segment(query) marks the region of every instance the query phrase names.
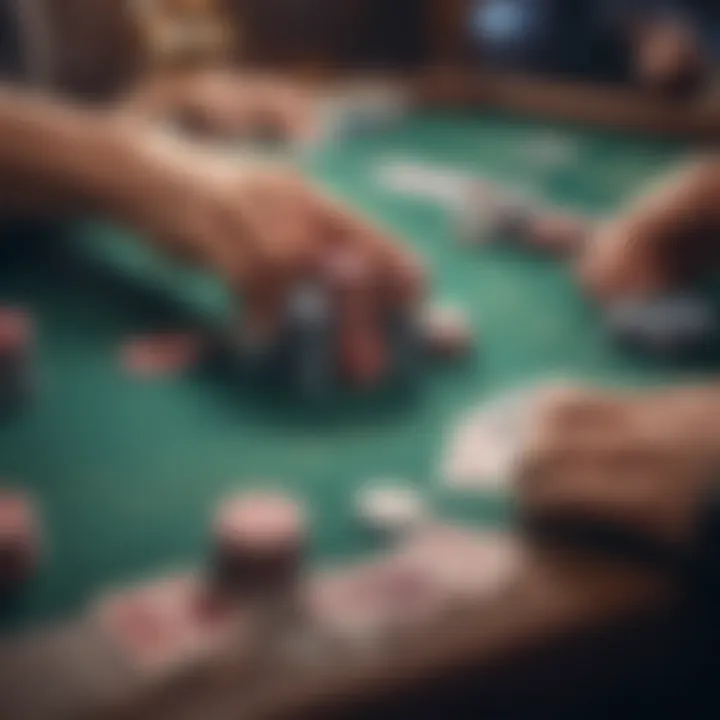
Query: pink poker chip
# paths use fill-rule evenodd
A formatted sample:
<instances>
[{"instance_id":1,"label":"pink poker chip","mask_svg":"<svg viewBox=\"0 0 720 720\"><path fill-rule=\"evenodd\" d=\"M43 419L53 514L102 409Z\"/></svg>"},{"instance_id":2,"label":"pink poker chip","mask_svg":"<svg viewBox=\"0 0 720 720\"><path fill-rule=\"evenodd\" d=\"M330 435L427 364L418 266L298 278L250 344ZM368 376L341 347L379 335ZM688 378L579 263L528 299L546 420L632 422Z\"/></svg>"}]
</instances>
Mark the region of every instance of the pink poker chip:
<instances>
[{"instance_id":1,"label":"pink poker chip","mask_svg":"<svg viewBox=\"0 0 720 720\"><path fill-rule=\"evenodd\" d=\"M570 251L581 245L589 230L589 224L580 218L566 213L556 212L541 215L532 221L528 230L528 241L530 245L544 250L561 253Z\"/></svg>"},{"instance_id":2,"label":"pink poker chip","mask_svg":"<svg viewBox=\"0 0 720 720\"><path fill-rule=\"evenodd\" d=\"M36 567L40 552L40 532L39 523L34 505L28 497L20 492L6 490L0 492L0 585L16 584L26 579Z\"/></svg>"},{"instance_id":3,"label":"pink poker chip","mask_svg":"<svg viewBox=\"0 0 720 720\"><path fill-rule=\"evenodd\" d=\"M9 308L0 308L0 352L4 352L11 351L25 347L31 342L33 334L33 323L30 314L26 311L20 308Z\"/></svg>"},{"instance_id":4,"label":"pink poker chip","mask_svg":"<svg viewBox=\"0 0 720 720\"><path fill-rule=\"evenodd\" d=\"M122 366L131 375L142 377L159 377L179 374L188 370L198 362L201 350L201 339L193 333L179 332L168 332L155 335L142 336L129 339L123 346L121 353Z\"/></svg>"},{"instance_id":5,"label":"pink poker chip","mask_svg":"<svg viewBox=\"0 0 720 720\"><path fill-rule=\"evenodd\" d=\"M217 542L226 548L235 547L241 552L251 552L285 548L295 548L304 541L305 531L305 514L302 505L294 499L280 494L270 493L247 493L227 499L220 506L213 525L213 532Z\"/></svg>"}]
</instances>

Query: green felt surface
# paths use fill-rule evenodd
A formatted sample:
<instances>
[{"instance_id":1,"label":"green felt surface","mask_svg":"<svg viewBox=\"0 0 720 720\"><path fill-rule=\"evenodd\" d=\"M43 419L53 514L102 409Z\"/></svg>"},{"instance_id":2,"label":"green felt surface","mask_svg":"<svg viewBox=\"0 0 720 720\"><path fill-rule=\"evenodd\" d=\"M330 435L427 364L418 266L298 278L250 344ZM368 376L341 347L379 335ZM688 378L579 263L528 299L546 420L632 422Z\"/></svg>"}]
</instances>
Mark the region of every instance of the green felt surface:
<instances>
[{"instance_id":1,"label":"green felt surface","mask_svg":"<svg viewBox=\"0 0 720 720\"><path fill-rule=\"evenodd\" d=\"M148 329L216 322L229 310L227 298L213 282L158 261L114 230L86 222L68 229L66 238L50 237L22 257L4 263L0 291L5 299L29 304L39 324L37 398L21 416L0 426L0 474L36 492L44 515L48 539L48 559L28 593L4 613L13 621L36 621L77 610L102 588L202 557L208 517L219 496L269 477L306 499L314 517L316 555L345 557L373 547L353 518L353 491L366 477L405 477L427 488L440 513L484 523L505 523L510 510L503 498L454 496L437 482L435 474L444 433L457 414L485 394L534 378L561 375L625 383L665 382L683 374L679 370L632 359L610 345L593 312L578 293L568 272L554 262L501 250L462 250L453 243L450 217L439 206L391 195L374 181L375 166L382 158L403 156L468 169L520 187L548 201L598 214L610 211L648 179L668 169L682 157L682 148L635 137L620 137L505 118L439 115L414 117L377 135L345 141L309 163L311 172L338 193L401 234L429 259L438 296L459 301L470 311L482 349L470 362L438 369L426 378L422 394L414 402L357 406L347 402L339 412L319 417L297 406L268 403L239 391L231 381L206 374L152 382L127 377L118 364L118 347L128 335ZM534 149L544 142L564 145L563 157L556 163L540 162ZM74 264L53 247L66 244L88 263Z\"/></svg>"}]
</instances>

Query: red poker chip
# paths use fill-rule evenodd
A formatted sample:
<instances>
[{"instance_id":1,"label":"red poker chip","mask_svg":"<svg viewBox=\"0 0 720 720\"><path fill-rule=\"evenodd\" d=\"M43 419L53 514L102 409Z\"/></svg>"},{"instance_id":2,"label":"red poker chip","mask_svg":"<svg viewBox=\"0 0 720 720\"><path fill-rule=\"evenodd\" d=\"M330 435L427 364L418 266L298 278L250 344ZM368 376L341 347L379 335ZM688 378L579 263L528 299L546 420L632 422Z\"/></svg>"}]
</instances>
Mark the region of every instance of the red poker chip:
<instances>
[{"instance_id":1,"label":"red poker chip","mask_svg":"<svg viewBox=\"0 0 720 720\"><path fill-rule=\"evenodd\" d=\"M571 251L581 245L588 231L588 224L578 217L563 212L555 212L538 216L531 221L527 235L529 244L543 250L560 253Z\"/></svg>"},{"instance_id":2,"label":"red poker chip","mask_svg":"<svg viewBox=\"0 0 720 720\"><path fill-rule=\"evenodd\" d=\"M122 348L122 366L130 374L141 377L157 377L175 375L186 371L197 363L201 349L201 342L199 337L191 333L172 332L132 338L127 341Z\"/></svg>"},{"instance_id":3,"label":"red poker chip","mask_svg":"<svg viewBox=\"0 0 720 720\"><path fill-rule=\"evenodd\" d=\"M340 367L343 374L351 383L366 388L374 385L381 380L386 368L387 362L386 352L379 334L372 327L349 328L341 333L338 350Z\"/></svg>"},{"instance_id":4,"label":"red poker chip","mask_svg":"<svg viewBox=\"0 0 720 720\"><path fill-rule=\"evenodd\" d=\"M462 309L453 305L435 305L427 308L422 318L423 331L428 348L435 356L450 358L463 355L469 351L473 343L472 330L469 319Z\"/></svg>"},{"instance_id":5,"label":"red poker chip","mask_svg":"<svg viewBox=\"0 0 720 720\"><path fill-rule=\"evenodd\" d=\"M40 547L39 524L34 506L28 497L20 493L11 491L0 491L0 585L21 583L36 567L39 557Z\"/></svg>"},{"instance_id":6,"label":"red poker chip","mask_svg":"<svg viewBox=\"0 0 720 720\"><path fill-rule=\"evenodd\" d=\"M0 308L0 353L24 348L31 342L33 334L33 323L30 314L25 310L18 308Z\"/></svg>"}]
</instances>

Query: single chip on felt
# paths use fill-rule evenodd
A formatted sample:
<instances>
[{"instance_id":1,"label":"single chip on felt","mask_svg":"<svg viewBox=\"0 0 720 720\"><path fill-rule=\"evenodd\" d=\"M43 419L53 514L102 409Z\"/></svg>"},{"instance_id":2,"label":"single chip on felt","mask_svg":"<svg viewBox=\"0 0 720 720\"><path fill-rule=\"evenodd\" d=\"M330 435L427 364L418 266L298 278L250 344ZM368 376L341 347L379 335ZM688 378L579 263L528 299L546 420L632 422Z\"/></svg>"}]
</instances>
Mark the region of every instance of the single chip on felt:
<instances>
[{"instance_id":1,"label":"single chip on felt","mask_svg":"<svg viewBox=\"0 0 720 720\"><path fill-rule=\"evenodd\" d=\"M606 315L606 323L611 333L618 341L654 354L665 355L680 355L706 346L716 334L718 329L717 318L711 306L700 298L689 295L668 295L656 298L619 301L611 306Z\"/></svg>"},{"instance_id":2,"label":"single chip on felt","mask_svg":"<svg viewBox=\"0 0 720 720\"><path fill-rule=\"evenodd\" d=\"M292 589L298 580L304 559L308 532L305 508L297 499L279 493L265 492L247 492L223 500L217 510L212 529L212 561L214 578L221 588L244 594L252 594L258 592L280 592Z\"/></svg>"},{"instance_id":3,"label":"single chip on felt","mask_svg":"<svg viewBox=\"0 0 720 720\"><path fill-rule=\"evenodd\" d=\"M39 522L33 502L28 496L18 491L0 490L0 588L8 590L18 587L30 577L36 568L40 556L41 542Z\"/></svg>"},{"instance_id":4,"label":"single chip on felt","mask_svg":"<svg viewBox=\"0 0 720 720\"><path fill-rule=\"evenodd\" d=\"M380 383L383 378L388 364L383 339L379 330L371 325L350 326L339 331L337 356L341 376L353 386L361 388L370 388Z\"/></svg>"},{"instance_id":5,"label":"single chip on felt","mask_svg":"<svg viewBox=\"0 0 720 720\"><path fill-rule=\"evenodd\" d=\"M24 349L33 341L34 331L32 319L28 312L20 308L11 308L5 307L0 309L0 355L9 352L13 352L19 349Z\"/></svg>"},{"instance_id":6,"label":"single chip on felt","mask_svg":"<svg viewBox=\"0 0 720 720\"><path fill-rule=\"evenodd\" d=\"M192 368L199 360L202 345L200 337L192 333L182 332L157 333L159 334L131 338L123 345L121 354L123 368L132 375L142 377L159 377L179 374Z\"/></svg>"},{"instance_id":7,"label":"single chip on felt","mask_svg":"<svg viewBox=\"0 0 720 720\"><path fill-rule=\"evenodd\" d=\"M163 578L106 596L97 606L95 616L103 632L131 671L149 678L163 677L224 649L242 631L242 617L235 608L219 613L207 613L204 600L207 590L200 578L190 574Z\"/></svg>"},{"instance_id":8,"label":"single chip on felt","mask_svg":"<svg viewBox=\"0 0 720 720\"><path fill-rule=\"evenodd\" d=\"M564 212L546 212L538 213L529 219L526 235L526 242L528 246L553 253L566 253L582 246L589 231L589 223L581 218Z\"/></svg>"},{"instance_id":9,"label":"single chip on felt","mask_svg":"<svg viewBox=\"0 0 720 720\"><path fill-rule=\"evenodd\" d=\"M356 510L358 518L366 527L385 534L396 535L415 529L427 519L429 512L424 499L412 486L398 481L378 479L367 483L358 491L356 498Z\"/></svg>"},{"instance_id":10,"label":"single chip on felt","mask_svg":"<svg viewBox=\"0 0 720 720\"><path fill-rule=\"evenodd\" d=\"M461 243L469 246L490 243L520 242L524 241L531 220L535 212L533 205L524 197L507 189L496 187L486 182L478 181L471 185L468 191L457 205L455 211L455 234Z\"/></svg>"},{"instance_id":11,"label":"single chip on felt","mask_svg":"<svg viewBox=\"0 0 720 720\"><path fill-rule=\"evenodd\" d=\"M428 306L423 313L421 323L426 346L432 354L441 357L458 357L466 354L473 345L473 334L467 314L461 307L448 303L441 304Z\"/></svg>"}]
</instances>

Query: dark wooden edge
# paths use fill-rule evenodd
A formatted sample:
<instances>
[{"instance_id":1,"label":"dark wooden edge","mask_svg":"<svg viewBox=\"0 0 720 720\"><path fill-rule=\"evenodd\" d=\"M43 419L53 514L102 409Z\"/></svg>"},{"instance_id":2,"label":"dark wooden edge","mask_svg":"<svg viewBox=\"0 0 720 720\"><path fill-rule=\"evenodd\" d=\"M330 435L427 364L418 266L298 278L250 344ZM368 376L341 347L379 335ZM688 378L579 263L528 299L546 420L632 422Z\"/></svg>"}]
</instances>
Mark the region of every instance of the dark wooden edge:
<instances>
[{"instance_id":1,"label":"dark wooden edge","mask_svg":"<svg viewBox=\"0 0 720 720\"><path fill-rule=\"evenodd\" d=\"M426 104L442 107L486 107L530 116L577 123L614 130L713 141L720 139L720 103L701 99L691 102L664 98L640 93L629 88L522 76L456 67L446 67L427 71L419 76L415 88L418 97Z\"/></svg>"},{"instance_id":2,"label":"dark wooden edge","mask_svg":"<svg viewBox=\"0 0 720 720\"><path fill-rule=\"evenodd\" d=\"M717 140L720 136L720 102L710 96L693 99L664 98L638 88L568 81L497 72L476 66L470 56L467 24L472 0L427 0L427 29L433 64L445 69L428 75L424 90L438 102L489 107L555 120L577 122L615 130L643 132L702 140Z\"/></svg>"},{"instance_id":3,"label":"dark wooden edge","mask_svg":"<svg viewBox=\"0 0 720 720\"><path fill-rule=\"evenodd\" d=\"M534 558L519 583L497 601L451 619L368 662L280 676L276 673L259 673L251 693L237 681L249 670L242 662L227 661L154 690L109 714L106 709L100 717L136 720L174 716L193 708L212 717L265 719L376 716L415 695L432 697L453 681L472 673L473 696L485 707L509 707L518 699L567 697L567 673L582 667L589 671L574 686L578 692L606 687L621 667L641 667L647 662L647 636L660 637L679 605L673 584L657 573L583 558Z\"/></svg>"}]
</instances>

